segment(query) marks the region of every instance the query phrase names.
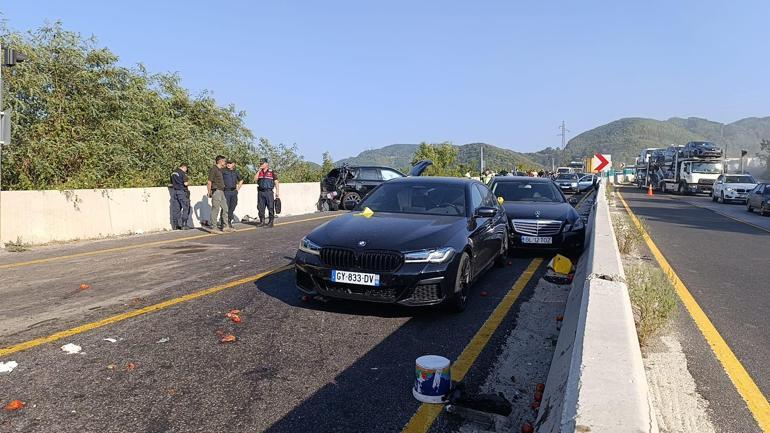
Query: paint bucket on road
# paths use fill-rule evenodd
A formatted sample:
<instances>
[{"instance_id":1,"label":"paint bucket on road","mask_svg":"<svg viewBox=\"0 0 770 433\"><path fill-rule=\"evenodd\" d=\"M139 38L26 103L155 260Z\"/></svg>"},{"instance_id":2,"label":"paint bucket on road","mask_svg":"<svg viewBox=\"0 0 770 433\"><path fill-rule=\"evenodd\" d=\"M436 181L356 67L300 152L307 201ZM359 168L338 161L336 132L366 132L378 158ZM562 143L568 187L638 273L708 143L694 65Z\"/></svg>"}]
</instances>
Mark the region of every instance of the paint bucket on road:
<instances>
[{"instance_id":1,"label":"paint bucket on road","mask_svg":"<svg viewBox=\"0 0 770 433\"><path fill-rule=\"evenodd\" d=\"M435 355L425 355L416 359L415 376L415 380L412 392L414 397L418 400L425 403L444 403L443 398L450 392L451 382L450 361L446 358Z\"/></svg>"}]
</instances>

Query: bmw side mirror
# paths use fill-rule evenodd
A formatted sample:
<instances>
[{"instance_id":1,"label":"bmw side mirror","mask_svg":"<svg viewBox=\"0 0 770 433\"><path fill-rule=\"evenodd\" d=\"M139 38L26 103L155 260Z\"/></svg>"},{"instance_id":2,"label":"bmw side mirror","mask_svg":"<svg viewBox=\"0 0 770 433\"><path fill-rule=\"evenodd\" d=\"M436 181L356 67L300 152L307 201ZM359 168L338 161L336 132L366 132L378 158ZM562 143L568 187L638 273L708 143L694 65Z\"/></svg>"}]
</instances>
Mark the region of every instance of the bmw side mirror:
<instances>
[{"instance_id":1,"label":"bmw side mirror","mask_svg":"<svg viewBox=\"0 0 770 433\"><path fill-rule=\"evenodd\" d=\"M474 216L478 218L489 218L494 217L497 213L497 209L496 209L492 207L480 207L476 209Z\"/></svg>"},{"instance_id":2,"label":"bmw side mirror","mask_svg":"<svg viewBox=\"0 0 770 433\"><path fill-rule=\"evenodd\" d=\"M575 205L580 201L575 197L570 197L569 199L568 197L568 201L571 205Z\"/></svg>"}]
</instances>

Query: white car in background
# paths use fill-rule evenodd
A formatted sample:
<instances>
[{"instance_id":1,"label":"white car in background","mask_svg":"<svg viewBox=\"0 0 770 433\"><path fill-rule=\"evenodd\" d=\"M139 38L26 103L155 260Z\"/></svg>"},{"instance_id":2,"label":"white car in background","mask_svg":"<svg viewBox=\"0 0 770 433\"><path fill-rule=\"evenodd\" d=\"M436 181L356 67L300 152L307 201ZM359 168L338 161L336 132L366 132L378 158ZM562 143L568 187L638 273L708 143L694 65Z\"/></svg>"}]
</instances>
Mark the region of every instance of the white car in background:
<instances>
[{"instance_id":1,"label":"white car in background","mask_svg":"<svg viewBox=\"0 0 770 433\"><path fill-rule=\"evenodd\" d=\"M745 174L724 174L719 176L713 184L712 197L712 201L725 203L729 201L735 201L746 202L749 192L756 187L757 183L751 175Z\"/></svg>"}]
</instances>

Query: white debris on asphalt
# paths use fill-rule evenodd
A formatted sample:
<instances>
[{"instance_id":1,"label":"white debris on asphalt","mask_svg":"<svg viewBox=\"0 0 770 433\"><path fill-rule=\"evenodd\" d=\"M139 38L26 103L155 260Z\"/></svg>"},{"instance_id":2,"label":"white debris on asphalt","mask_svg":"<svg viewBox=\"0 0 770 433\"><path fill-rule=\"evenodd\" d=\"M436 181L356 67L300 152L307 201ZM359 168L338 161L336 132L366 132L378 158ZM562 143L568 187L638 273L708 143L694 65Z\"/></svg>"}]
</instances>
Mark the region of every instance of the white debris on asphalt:
<instances>
[{"instance_id":1,"label":"white debris on asphalt","mask_svg":"<svg viewBox=\"0 0 770 433\"><path fill-rule=\"evenodd\" d=\"M18 365L18 363L14 361L9 361L7 362L0 362L0 373L11 373Z\"/></svg>"},{"instance_id":2,"label":"white debris on asphalt","mask_svg":"<svg viewBox=\"0 0 770 433\"><path fill-rule=\"evenodd\" d=\"M76 354L81 352L82 348L83 347L70 343L69 343L62 346L61 345L61 350L69 354Z\"/></svg>"},{"instance_id":3,"label":"white debris on asphalt","mask_svg":"<svg viewBox=\"0 0 770 433\"><path fill-rule=\"evenodd\" d=\"M164 337L160 339L155 343L161 344L159 343L165 343L169 341L170 339L168 337Z\"/></svg>"},{"instance_id":4,"label":"white debris on asphalt","mask_svg":"<svg viewBox=\"0 0 770 433\"><path fill-rule=\"evenodd\" d=\"M111 343L114 343L118 341L116 338L103 338L104 341L107 341Z\"/></svg>"}]
</instances>

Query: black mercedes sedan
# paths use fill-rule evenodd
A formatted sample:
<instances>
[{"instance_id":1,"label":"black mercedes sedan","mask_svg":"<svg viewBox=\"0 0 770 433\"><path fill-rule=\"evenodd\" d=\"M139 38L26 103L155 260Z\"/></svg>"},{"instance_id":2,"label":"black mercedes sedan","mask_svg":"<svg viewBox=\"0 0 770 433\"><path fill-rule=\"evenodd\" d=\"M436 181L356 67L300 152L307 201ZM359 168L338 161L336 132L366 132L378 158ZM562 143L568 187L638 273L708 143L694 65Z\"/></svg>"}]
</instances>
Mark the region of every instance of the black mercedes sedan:
<instances>
[{"instance_id":1,"label":"black mercedes sedan","mask_svg":"<svg viewBox=\"0 0 770 433\"><path fill-rule=\"evenodd\" d=\"M496 177L489 187L496 196L502 198L504 209L509 220L510 242L511 248L560 250L573 256L582 252L585 236L585 223L570 202L552 180L544 178L516 177Z\"/></svg>"},{"instance_id":2,"label":"black mercedes sedan","mask_svg":"<svg viewBox=\"0 0 770 433\"><path fill-rule=\"evenodd\" d=\"M470 287L481 274L494 264L504 264L508 246L507 224L504 210L489 189L480 182L465 178L408 177L390 180L371 191L353 211L319 226L302 239L295 257L296 281L298 287L304 294L414 306L444 304L457 313L465 308Z\"/></svg>"}]
</instances>

